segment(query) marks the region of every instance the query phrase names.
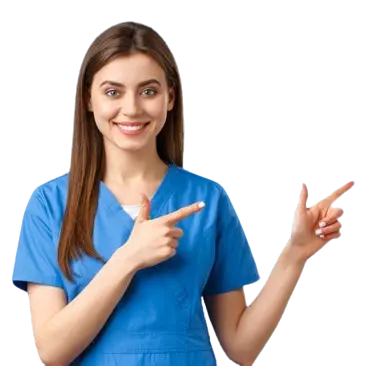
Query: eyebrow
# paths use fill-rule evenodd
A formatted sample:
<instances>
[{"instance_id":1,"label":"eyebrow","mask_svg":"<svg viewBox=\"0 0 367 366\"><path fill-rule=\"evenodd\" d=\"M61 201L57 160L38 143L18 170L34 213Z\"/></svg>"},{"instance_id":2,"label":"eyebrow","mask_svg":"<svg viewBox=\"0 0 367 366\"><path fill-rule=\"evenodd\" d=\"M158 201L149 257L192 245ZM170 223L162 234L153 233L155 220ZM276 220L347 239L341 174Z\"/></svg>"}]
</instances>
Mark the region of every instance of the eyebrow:
<instances>
[{"instance_id":1,"label":"eyebrow","mask_svg":"<svg viewBox=\"0 0 367 366\"><path fill-rule=\"evenodd\" d=\"M118 82L109 80L105 80L98 86L100 87L104 86L106 84L113 85L111 86L121 87L121 88L125 87L125 85ZM158 80L154 79L151 79L143 81L138 84L138 87L141 87L150 84L154 83L159 85L160 87L161 85L161 84Z\"/></svg>"}]
</instances>

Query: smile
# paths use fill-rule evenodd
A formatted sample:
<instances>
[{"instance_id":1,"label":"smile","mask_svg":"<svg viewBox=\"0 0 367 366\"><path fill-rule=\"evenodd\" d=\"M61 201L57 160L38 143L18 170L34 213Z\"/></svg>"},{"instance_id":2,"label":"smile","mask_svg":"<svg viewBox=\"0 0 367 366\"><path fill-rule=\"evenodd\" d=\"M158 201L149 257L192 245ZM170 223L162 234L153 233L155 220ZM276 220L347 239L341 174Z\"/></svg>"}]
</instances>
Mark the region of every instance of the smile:
<instances>
[{"instance_id":1,"label":"smile","mask_svg":"<svg viewBox=\"0 0 367 366\"><path fill-rule=\"evenodd\" d=\"M145 125L130 126L126 125L125 126L123 125L118 125L119 128L123 130L131 131L138 130L142 129Z\"/></svg>"},{"instance_id":2,"label":"smile","mask_svg":"<svg viewBox=\"0 0 367 366\"><path fill-rule=\"evenodd\" d=\"M146 127L147 126L148 126L150 122L145 122L147 123L114 123L114 124L122 133L130 135L134 135L142 133Z\"/></svg>"}]
</instances>

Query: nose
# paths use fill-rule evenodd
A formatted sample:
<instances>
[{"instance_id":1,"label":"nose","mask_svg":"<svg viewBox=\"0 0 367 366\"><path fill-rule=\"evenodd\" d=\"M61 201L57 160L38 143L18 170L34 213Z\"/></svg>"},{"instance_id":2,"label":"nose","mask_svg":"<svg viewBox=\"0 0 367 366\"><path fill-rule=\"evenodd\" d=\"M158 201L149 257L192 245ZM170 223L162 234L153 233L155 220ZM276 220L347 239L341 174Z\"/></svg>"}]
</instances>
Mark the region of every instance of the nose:
<instances>
[{"instance_id":1,"label":"nose","mask_svg":"<svg viewBox=\"0 0 367 366\"><path fill-rule=\"evenodd\" d=\"M137 95L133 92L126 92L122 99L122 102L120 108L121 112L126 116L134 116L139 114L141 110L141 108L140 103Z\"/></svg>"}]
</instances>

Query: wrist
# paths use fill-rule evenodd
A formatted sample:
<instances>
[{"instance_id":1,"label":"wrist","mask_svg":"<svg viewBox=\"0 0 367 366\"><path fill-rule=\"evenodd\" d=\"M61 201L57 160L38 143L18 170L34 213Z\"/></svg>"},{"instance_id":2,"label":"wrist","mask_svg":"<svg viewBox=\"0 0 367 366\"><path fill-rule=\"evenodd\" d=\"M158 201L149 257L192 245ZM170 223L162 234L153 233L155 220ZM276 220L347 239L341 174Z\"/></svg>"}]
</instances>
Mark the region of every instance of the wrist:
<instances>
[{"instance_id":1,"label":"wrist","mask_svg":"<svg viewBox=\"0 0 367 366\"><path fill-rule=\"evenodd\" d=\"M281 255L284 262L288 265L292 266L296 266L302 268L304 267L308 259L304 257L296 247L292 244L291 239L287 244L283 250Z\"/></svg>"},{"instance_id":2,"label":"wrist","mask_svg":"<svg viewBox=\"0 0 367 366\"><path fill-rule=\"evenodd\" d=\"M139 264L132 252L130 250L125 243L124 245L120 247L114 252L113 257L116 257L118 262L120 263L121 268L122 268L130 274L134 274L140 269Z\"/></svg>"}]
</instances>

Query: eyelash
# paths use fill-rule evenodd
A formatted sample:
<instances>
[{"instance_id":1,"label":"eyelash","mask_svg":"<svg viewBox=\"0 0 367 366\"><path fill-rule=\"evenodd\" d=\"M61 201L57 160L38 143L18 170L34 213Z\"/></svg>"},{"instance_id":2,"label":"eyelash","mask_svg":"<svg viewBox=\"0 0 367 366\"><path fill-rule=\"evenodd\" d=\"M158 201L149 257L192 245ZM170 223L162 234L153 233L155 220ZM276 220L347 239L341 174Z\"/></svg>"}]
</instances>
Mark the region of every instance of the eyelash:
<instances>
[{"instance_id":1,"label":"eyelash","mask_svg":"<svg viewBox=\"0 0 367 366\"><path fill-rule=\"evenodd\" d=\"M155 89L151 88L147 88L143 90L143 92L147 90L153 91L155 93L151 94L144 94L147 96L153 96L157 94L157 91ZM112 91L117 92L119 92L115 89L111 89L107 91L106 94L108 96L114 97L117 95L113 95L107 94Z\"/></svg>"}]
</instances>

